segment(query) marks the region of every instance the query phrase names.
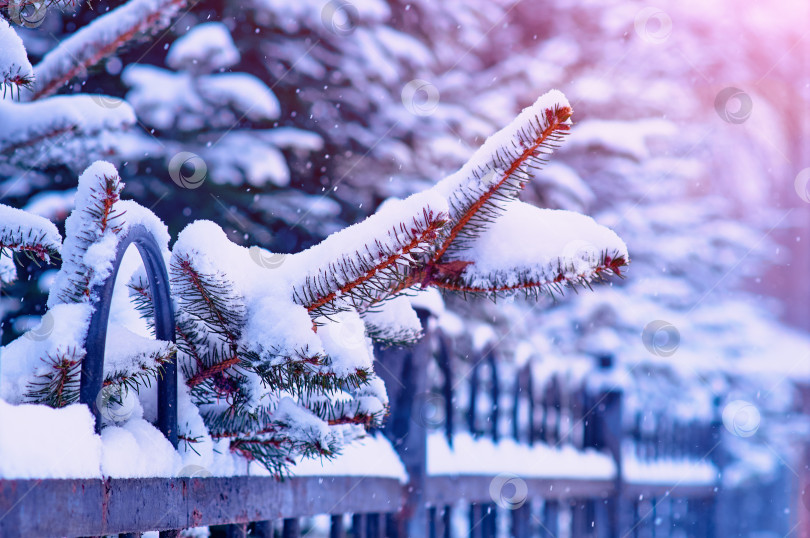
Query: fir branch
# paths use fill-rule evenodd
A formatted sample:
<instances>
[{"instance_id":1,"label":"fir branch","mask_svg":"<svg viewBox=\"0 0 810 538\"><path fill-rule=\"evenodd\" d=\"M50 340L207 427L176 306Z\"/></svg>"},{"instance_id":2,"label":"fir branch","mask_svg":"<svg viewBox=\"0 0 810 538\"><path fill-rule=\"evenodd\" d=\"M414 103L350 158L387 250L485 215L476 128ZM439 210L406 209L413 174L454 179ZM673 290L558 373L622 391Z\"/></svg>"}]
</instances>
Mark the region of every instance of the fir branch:
<instances>
[{"instance_id":1,"label":"fir branch","mask_svg":"<svg viewBox=\"0 0 810 538\"><path fill-rule=\"evenodd\" d=\"M429 258L439 233L447 222L445 215L436 213L424 208L421 217L414 217L410 226L403 222L388 233L392 246L378 241L372 247L366 244L365 251L343 256L320 271L313 277L307 276L303 285L293 289L294 300L307 308L313 318L330 316L346 309L338 303L345 301L352 307L360 311L390 296L390 290L409 278L414 269L419 266L421 260Z\"/></svg>"},{"instance_id":2,"label":"fir branch","mask_svg":"<svg viewBox=\"0 0 810 538\"><path fill-rule=\"evenodd\" d=\"M557 276L552 279L539 281L521 276L514 283L500 283L498 275L491 275L488 279L492 284L488 286L471 285L461 276L455 279L437 280L433 283L439 288L464 294L479 295L492 298L505 293L521 292L527 297L535 298L544 293L554 296L555 292L561 296L566 286L576 291L577 286L590 288L590 283L594 281L602 281L606 277L610 275L622 276L621 270L628 265L628 261L622 256L603 253L598 264L588 272L571 276L565 275L573 273L573 268L564 268L561 261L558 267Z\"/></svg>"},{"instance_id":3,"label":"fir branch","mask_svg":"<svg viewBox=\"0 0 810 538\"><path fill-rule=\"evenodd\" d=\"M20 253L34 261L39 260L49 264L53 259L59 259L59 250L55 245L49 244L45 235L37 230L19 228L16 230L8 230L4 227L0 227L0 255L5 254L6 249L14 253Z\"/></svg>"},{"instance_id":4,"label":"fir branch","mask_svg":"<svg viewBox=\"0 0 810 538\"><path fill-rule=\"evenodd\" d=\"M34 380L29 383L26 393L26 398L29 402L44 404L54 408L63 407L79 401L79 392L81 361L85 355L84 349L70 348L64 351L59 350L53 356L49 355L43 359L47 366L46 372L38 374Z\"/></svg>"},{"instance_id":5,"label":"fir branch","mask_svg":"<svg viewBox=\"0 0 810 538\"><path fill-rule=\"evenodd\" d=\"M33 90L34 78L33 74L28 74L23 72L21 66L16 66L16 70L10 68L4 72L0 72L0 85L3 89L3 98L5 99L8 92L12 100L14 99L14 90L16 87L17 93L17 99L21 99L22 90Z\"/></svg>"},{"instance_id":6,"label":"fir branch","mask_svg":"<svg viewBox=\"0 0 810 538\"><path fill-rule=\"evenodd\" d=\"M188 255L174 256L170 266L172 288L181 305L182 310L212 333L224 337L229 345L235 348L245 317L244 300L235 293L231 282L222 274L208 274L198 271Z\"/></svg>"},{"instance_id":7,"label":"fir branch","mask_svg":"<svg viewBox=\"0 0 810 538\"><path fill-rule=\"evenodd\" d=\"M7 250L13 253L20 253L33 260L48 263L54 258L58 259L61 248L61 238L55 226L48 220L15 208L0 204L0 255L8 254Z\"/></svg>"},{"instance_id":8,"label":"fir branch","mask_svg":"<svg viewBox=\"0 0 810 538\"><path fill-rule=\"evenodd\" d=\"M200 454L194 446L202 441L202 436L193 436L185 434L179 434L177 440L184 443L184 448L188 450L189 449L199 456Z\"/></svg>"},{"instance_id":9,"label":"fir branch","mask_svg":"<svg viewBox=\"0 0 810 538\"><path fill-rule=\"evenodd\" d=\"M260 356L254 350L242 350L242 355L265 384L274 388L282 388L295 396L308 396L314 394L331 394L344 390L353 390L366 384L373 373L367 369L358 369L347 375L338 376L330 370L331 362L328 357L318 355L310 356L303 352L299 356L283 355L277 355L274 361L267 360L267 355Z\"/></svg>"},{"instance_id":10,"label":"fir branch","mask_svg":"<svg viewBox=\"0 0 810 538\"><path fill-rule=\"evenodd\" d=\"M167 342L167 350L163 352L155 352L140 356L133 357L131 361L137 365L137 369L124 369L114 371L105 375L103 386L118 385L138 392L143 387L150 387L152 381L162 376L165 365L170 362L176 357L177 349L173 344Z\"/></svg>"},{"instance_id":11,"label":"fir branch","mask_svg":"<svg viewBox=\"0 0 810 538\"><path fill-rule=\"evenodd\" d=\"M466 243L477 236L476 228L495 219L503 209L497 204L514 198L531 178L529 169L538 167L546 162L545 156L551 152L569 129L567 122L571 116L573 110L567 106L556 106L552 108L547 108L542 119L537 116L517 131L517 139L510 140L512 147L500 147L486 164L477 166L469 172L478 180L497 172L501 177L485 190L477 192L473 188L470 193L458 191L456 199L451 202L454 212L450 215L453 219L452 226L433 257L433 262L438 264L449 252L462 250Z\"/></svg>"},{"instance_id":12,"label":"fir branch","mask_svg":"<svg viewBox=\"0 0 810 538\"><path fill-rule=\"evenodd\" d=\"M77 132L79 128L78 122L69 122L66 124L61 118L57 118L55 122L43 130L37 130L33 136L27 133L28 135L17 141L3 144L0 148L0 155L14 156L18 152L25 149L34 148L49 140L57 139L69 133Z\"/></svg>"},{"instance_id":13,"label":"fir branch","mask_svg":"<svg viewBox=\"0 0 810 538\"><path fill-rule=\"evenodd\" d=\"M243 359L237 355L230 355L226 358L218 361L203 369L198 371L187 380L186 383L191 389L196 387L205 381L216 377L230 368L239 364Z\"/></svg>"},{"instance_id":14,"label":"fir branch","mask_svg":"<svg viewBox=\"0 0 810 538\"><path fill-rule=\"evenodd\" d=\"M18 99L21 95L21 89L25 88L30 89L33 79L33 69L28 59L24 43L4 18L0 17L0 45L4 52L0 58L0 85L3 89L4 100L9 90L13 101L14 97L14 88L18 90ZM0 10L9 5L4 0L0 0ZM19 4L17 8L23 8ZM13 18L8 15L8 19Z\"/></svg>"},{"instance_id":15,"label":"fir branch","mask_svg":"<svg viewBox=\"0 0 810 538\"><path fill-rule=\"evenodd\" d=\"M148 32L154 32L166 26L174 15L187 4L187 0L161 0L157 2L144 0L131 0L97 18L60 43L58 47L46 55L35 68L36 84L31 100L36 100L54 93L68 82L137 37Z\"/></svg>"},{"instance_id":16,"label":"fir branch","mask_svg":"<svg viewBox=\"0 0 810 538\"><path fill-rule=\"evenodd\" d=\"M123 185L118 175L109 176L105 174L100 177L96 176L88 181L96 180L96 184L89 187L89 205L77 208L69 218L67 226L78 228L74 231L76 235L70 238L75 242L69 250L68 259L64 260L69 266L63 265L63 271L70 271L67 276L68 285L59 290L59 300L64 303L76 303L90 300L91 286L95 273L95 268L85 264L84 257L88 249L107 233L119 234L123 228L123 213L116 210L115 205L119 200Z\"/></svg>"},{"instance_id":17,"label":"fir branch","mask_svg":"<svg viewBox=\"0 0 810 538\"><path fill-rule=\"evenodd\" d=\"M140 318L146 322L148 329L153 337L155 334L154 311L154 306L152 294L148 282L143 274L136 272L127 284L130 299Z\"/></svg>"}]
</instances>

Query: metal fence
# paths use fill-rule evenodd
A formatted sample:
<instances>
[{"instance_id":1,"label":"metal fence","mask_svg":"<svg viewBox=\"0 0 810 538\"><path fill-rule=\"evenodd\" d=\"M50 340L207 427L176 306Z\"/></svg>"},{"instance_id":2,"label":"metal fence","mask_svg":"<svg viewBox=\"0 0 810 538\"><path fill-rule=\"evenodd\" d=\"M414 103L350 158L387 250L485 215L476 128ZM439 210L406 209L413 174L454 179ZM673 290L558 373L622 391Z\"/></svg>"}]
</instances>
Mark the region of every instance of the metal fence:
<instances>
[{"instance_id":1,"label":"metal fence","mask_svg":"<svg viewBox=\"0 0 810 538\"><path fill-rule=\"evenodd\" d=\"M429 312L419 310L427 334L415 347L378 350L377 369L389 390L391 413L384 429L408 472L407 485L394 478L367 476L297 477L280 482L268 477L181 477L177 478L0 480L0 536L137 536L146 531L160 531L161 536L174 536L189 527L214 526L213 536L300 536L309 532L309 517L322 514L330 515L330 537L508 536L579 537L712 537L716 484L627 479L623 465L629 449L633 459L650 462L671 458L707 459L720 442L717 422L680 424L665 417L644 428L640 419L629 422L622 409L622 392L611 388L593 391L584 384L573 386L555 375L538 383L528 366L505 377L493 348L466 364L453 355L451 339L428 327ZM508 437L518 446L589 451L610 460L614 470L610 476L590 477L584 472L575 476L485 472L443 473L429 470L428 437L441 434L452 448L460 431L498 446ZM173 318L166 271L156 244L146 231L135 227L119 248L118 264L127 246L135 243L143 258L154 293L158 337L173 341ZM102 300L91 323L81 381L81 401L96 412L93 401L101 380L107 319L117 270L98 291ZM170 368L159 385L160 430L177 446L176 368ZM438 420L419 420L426 406L442 411ZM459 364L471 365L467 376L458 376Z\"/></svg>"}]
</instances>

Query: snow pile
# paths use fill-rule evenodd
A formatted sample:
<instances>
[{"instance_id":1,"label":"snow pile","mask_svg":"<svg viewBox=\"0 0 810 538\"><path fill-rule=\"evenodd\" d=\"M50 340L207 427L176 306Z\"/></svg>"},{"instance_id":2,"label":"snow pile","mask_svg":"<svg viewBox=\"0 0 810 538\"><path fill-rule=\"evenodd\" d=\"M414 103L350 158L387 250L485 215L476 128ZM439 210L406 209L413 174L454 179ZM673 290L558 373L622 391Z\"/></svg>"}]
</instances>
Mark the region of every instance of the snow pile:
<instances>
[{"instance_id":1,"label":"snow pile","mask_svg":"<svg viewBox=\"0 0 810 538\"><path fill-rule=\"evenodd\" d=\"M50 288L47 312L42 316L40 324L3 348L3 363L0 369L0 397L11 403L42 401L58 407L75 401L78 397L78 378L81 361L85 353L85 341L91 317L98 301L97 290L112 273L120 241L132 226L143 226L150 232L164 251L168 253L168 232L162 222L150 212L133 202L123 202L118 199L123 185L114 166L106 162L96 162L81 175L76 196L76 208L65 223L66 238L61 248L62 265ZM123 380L128 387L137 388L137 380L144 381L147 372L156 373L156 367L175 353L173 346L165 342L154 342L140 339L111 323L110 334L118 338L127 333L124 346L119 342L110 348L105 365L105 380L112 382ZM17 219L18 226L29 226L26 233L42 235L54 249L62 242L53 225L43 225L42 218L28 215L26 219Z\"/></svg>"},{"instance_id":2,"label":"snow pile","mask_svg":"<svg viewBox=\"0 0 810 538\"><path fill-rule=\"evenodd\" d=\"M472 287L485 287L494 282L497 287L512 287L527 281L552 283L557 279L569 281L582 280L587 283L598 275L593 270L604 262L605 256L615 259L628 257L627 246L613 231L597 224L591 217L562 210L540 209L525 203L515 201L508 205L505 212L488 229L472 242L470 259L474 262L467 270L464 276ZM519 248L504 238L527 237L537 239L524 241Z\"/></svg>"},{"instance_id":3,"label":"snow pile","mask_svg":"<svg viewBox=\"0 0 810 538\"><path fill-rule=\"evenodd\" d=\"M577 125L576 129L572 133L569 140L569 149L574 149L578 147L592 147L601 148L619 154L623 154L640 161L650 156L646 139L654 137L668 137L677 134L677 126L670 121L662 119L644 119L633 122L602 120L589 120Z\"/></svg>"},{"instance_id":4,"label":"snow pile","mask_svg":"<svg viewBox=\"0 0 810 538\"><path fill-rule=\"evenodd\" d=\"M256 13L258 22L265 24L273 23L289 34L294 34L302 31L302 23L315 27L325 25L339 36L344 37L352 32L357 25L365 21L375 21L387 19L390 15L390 8L382 0L356 0L349 3L343 3L326 0L305 0L294 2L290 2L283 0L252 0L251 4Z\"/></svg>"},{"instance_id":5,"label":"snow pile","mask_svg":"<svg viewBox=\"0 0 810 538\"><path fill-rule=\"evenodd\" d=\"M616 472L615 464L609 455L591 449L579 451L569 444L555 447L539 443L532 445L520 444L511 439L504 439L496 443L486 438L477 439L465 431L453 435L453 448L450 447L444 434L440 432L433 432L428 436L428 474L433 475L465 475L510 473L525 477L562 478L572 478L598 480L611 480L615 478Z\"/></svg>"},{"instance_id":6,"label":"snow pile","mask_svg":"<svg viewBox=\"0 0 810 538\"><path fill-rule=\"evenodd\" d=\"M206 136L190 137L202 141L189 146L188 137L152 148L152 153L165 158L168 164L180 152L194 152L205 165L206 178L220 184L264 186L269 184L282 187L289 185L291 175L282 149L309 151L320 149L322 141L318 135L288 128L262 130L242 127L242 123L270 125L281 116L281 106L275 94L261 79L247 73L221 72L238 63L240 58L227 27L221 23L210 22L198 25L171 45L166 62L174 71L148 65L132 64L123 69L122 80L130 89L126 97L144 124L162 130L179 130L186 134L215 132L216 142L212 144ZM142 135L140 140L135 141L132 158L139 158L145 142ZM154 87L161 87L161 92L155 92Z\"/></svg>"},{"instance_id":7,"label":"snow pile","mask_svg":"<svg viewBox=\"0 0 810 538\"><path fill-rule=\"evenodd\" d=\"M631 451L625 451L623 458L623 472L625 480L629 483L644 484L671 484L687 486L692 485L713 485L719 482L719 471L711 462L704 460L658 458L651 460L644 460L636 458Z\"/></svg>"},{"instance_id":8,"label":"snow pile","mask_svg":"<svg viewBox=\"0 0 810 538\"><path fill-rule=\"evenodd\" d=\"M15 250L29 252L48 263L51 253L57 253L61 250L62 239L55 225L50 221L35 214L15 208L0 204L0 248L7 248Z\"/></svg>"},{"instance_id":9,"label":"snow pile","mask_svg":"<svg viewBox=\"0 0 810 538\"><path fill-rule=\"evenodd\" d=\"M0 100L0 122L5 125L16 125L20 128L0 130L0 152L8 153L10 163L29 162L34 158L38 166L56 163L82 167L87 165L88 155L115 153L118 147L115 138L107 135L125 130L135 123L135 116L132 109L123 101L105 96L72 95L55 97L28 103L17 103ZM45 153L39 144L40 140L48 140L60 136L60 145L50 145ZM109 106L101 106L100 100L106 100Z\"/></svg>"},{"instance_id":10,"label":"snow pile","mask_svg":"<svg viewBox=\"0 0 810 538\"><path fill-rule=\"evenodd\" d=\"M343 452L332 460L320 460L309 458L302 458L296 464L295 471L297 476L367 476L395 478L405 483L408 477L403 464L389 440L381 434L377 433L366 437L346 447Z\"/></svg>"},{"instance_id":11,"label":"snow pile","mask_svg":"<svg viewBox=\"0 0 810 538\"><path fill-rule=\"evenodd\" d=\"M173 43L168 52L166 58L167 65L176 70L183 70L212 72L230 67L240 62L240 55L226 26L220 22L208 22L197 25L182 37Z\"/></svg>"},{"instance_id":12,"label":"snow pile","mask_svg":"<svg viewBox=\"0 0 810 538\"><path fill-rule=\"evenodd\" d=\"M28 59L22 40L10 26L6 19L0 18L0 84L3 88L4 96L7 89L17 87L24 85L26 80L32 79L33 75L33 69Z\"/></svg>"},{"instance_id":13,"label":"snow pile","mask_svg":"<svg viewBox=\"0 0 810 538\"><path fill-rule=\"evenodd\" d=\"M85 405L73 405L60 409L54 409L41 405L25 405L13 406L0 399L0 423L3 429L0 438L0 478L96 478L101 476L99 463L102 445L99 437L94 434L94 419Z\"/></svg>"}]
</instances>

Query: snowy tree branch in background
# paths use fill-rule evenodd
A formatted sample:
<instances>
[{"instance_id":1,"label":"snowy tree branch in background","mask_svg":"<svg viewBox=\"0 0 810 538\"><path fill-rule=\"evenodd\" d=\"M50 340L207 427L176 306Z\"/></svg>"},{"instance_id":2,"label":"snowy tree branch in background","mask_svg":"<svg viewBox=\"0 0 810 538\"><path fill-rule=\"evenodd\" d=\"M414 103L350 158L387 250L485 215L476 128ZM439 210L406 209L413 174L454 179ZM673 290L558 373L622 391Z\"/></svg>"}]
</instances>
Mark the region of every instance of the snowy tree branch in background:
<instances>
[{"instance_id":1,"label":"snowy tree branch in background","mask_svg":"<svg viewBox=\"0 0 810 538\"><path fill-rule=\"evenodd\" d=\"M15 208L0 204L0 255L9 255L13 252L18 252L40 260L49 264L52 257L58 257L61 247L61 237L55 225L48 220Z\"/></svg>"},{"instance_id":2,"label":"snowy tree branch in background","mask_svg":"<svg viewBox=\"0 0 810 538\"><path fill-rule=\"evenodd\" d=\"M34 79L33 69L29 61L22 41L6 20L0 17L0 85L3 89L3 97L10 90L12 97L15 88L19 96L22 89L30 89Z\"/></svg>"},{"instance_id":3,"label":"snowy tree branch in background","mask_svg":"<svg viewBox=\"0 0 810 538\"><path fill-rule=\"evenodd\" d=\"M111 54L132 40L148 32L155 32L167 26L174 15L186 4L188 0L131 0L121 6L99 17L60 43L59 47L47 54L34 69L36 81L31 99L35 100L52 94L72 79Z\"/></svg>"},{"instance_id":4,"label":"snowy tree branch in background","mask_svg":"<svg viewBox=\"0 0 810 538\"><path fill-rule=\"evenodd\" d=\"M135 117L131 108L121 100L100 96L70 95L29 103L17 103L4 100L0 101L0 122L9 127L0 131L0 169L7 174L38 168L43 169L53 165L67 164L81 170L96 158L114 153L117 142L115 138L107 135L125 130L135 123ZM15 88L20 99L25 101L33 95L44 95L35 84L35 71L31 66L21 40L5 20L0 19L0 74L4 95L10 91L13 98ZM73 63L75 53L70 47L87 46L84 57L96 57L105 52L92 47L105 41L101 38L109 35L109 23L120 24L129 19L114 15L117 10L102 17L75 35L84 33L85 37L76 41L66 40L46 63L45 78L39 76L38 83L47 82L49 74L66 72L82 62ZM138 15L138 11L131 13L127 3L123 8L130 18ZM95 35L97 43L88 39Z\"/></svg>"}]
</instances>

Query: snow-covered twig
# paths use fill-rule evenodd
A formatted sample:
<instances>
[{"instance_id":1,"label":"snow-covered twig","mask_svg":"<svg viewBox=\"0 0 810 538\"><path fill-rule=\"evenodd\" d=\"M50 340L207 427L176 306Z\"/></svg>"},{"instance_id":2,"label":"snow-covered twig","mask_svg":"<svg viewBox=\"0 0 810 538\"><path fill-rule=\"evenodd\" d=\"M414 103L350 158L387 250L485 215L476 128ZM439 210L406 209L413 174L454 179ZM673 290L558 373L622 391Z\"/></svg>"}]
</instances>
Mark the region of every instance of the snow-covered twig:
<instances>
[{"instance_id":1,"label":"snow-covered twig","mask_svg":"<svg viewBox=\"0 0 810 538\"><path fill-rule=\"evenodd\" d=\"M48 263L52 257L58 257L62 244L61 236L55 225L48 220L21 210L0 204L0 255L4 254L6 250L12 252L18 252Z\"/></svg>"},{"instance_id":2,"label":"snow-covered twig","mask_svg":"<svg viewBox=\"0 0 810 538\"><path fill-rule=\"evenodd\" d=\"M9 89L12 93L16 87L19 95L22 88L30 88L34 79L33 69L28 59L22 40L14 31L6 20L0 17L0 85L3 89L3 97Z\"/></svg>"},{"instance_id":3,"label":"snow-covered twig","mask_svg":"<svg viewBox=\"0 0 810 538\"><path fill-rule=\"evenodd\" d=\"M147 32L155 32L167 26L174 15L186 4L188 0L130 0L121 6L101 16L60 43L58 47L46 55L34 69L36 81L31 99L36 100L54 93L71 79L82 73L132 40Z\"/></svg>"}]
</instances>

